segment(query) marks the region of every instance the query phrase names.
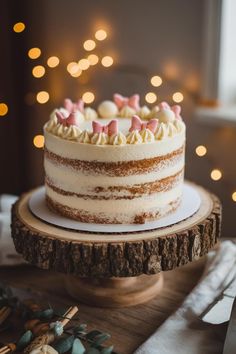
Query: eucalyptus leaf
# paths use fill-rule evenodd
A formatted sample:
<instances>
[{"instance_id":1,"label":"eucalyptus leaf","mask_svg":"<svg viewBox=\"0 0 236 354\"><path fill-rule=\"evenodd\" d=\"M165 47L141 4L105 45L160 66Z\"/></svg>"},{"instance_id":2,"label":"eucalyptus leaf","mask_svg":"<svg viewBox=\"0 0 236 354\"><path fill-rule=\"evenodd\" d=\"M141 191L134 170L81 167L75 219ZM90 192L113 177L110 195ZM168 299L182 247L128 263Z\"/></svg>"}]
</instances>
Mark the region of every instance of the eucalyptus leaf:
<instances>
[{"instance_id":1,"label":"eucalyptus leaf","mask_svg":"<svg viewBox=\"0 0 236 354\"><path fill-rule=\"evenodd\" d=\"M111 338L111 335L107 333L101 333L94 337L93 342L94 340L93 346L97 347L99 346L105 341Z\"/></svg>"},{"instance_id":2,"label":"eucalyptus leaf","mask_svg":"<svg viewBox=\"0 0 236 354\"><path fill-rule=\"evenodd\" d=\"M74 340L74 335L71 336L62 338L57 341L54 346L54 349L58 351L59 354L62 354L70 350L72 347Z\"/></svg>"},{"instance_id":3,"label":"eucalyptus leaf","mask_svg":"<svg viewBox=\"0 0 236 354\"><path fill-rule=\"evenodd\" d=\"M27 331L23 334L19 340L16 345L17 346L17 350L21 350L27 346L29 344L32 339L33 335L31 331L29 330Z\"/></svg>"},{"instance_id":4,"label":"eucalyptus leaf","mask_svg":"<svg viewBox=\"0 0 236 354\"><path fill-rule=\"evenodd\" d=\"M78 338L76 338L73 343L71 354L84 354L85 352L85 348L82 343Z\"/></svg>"},{"instance_id":5,"label":"eucalyptus leaf","mask_svg":"<svg viewBox=\"0 0 236 354\"><path fill-rule=\"evenodd\" d=\"M53 309L50 308L45 310L39 311L34 311L32 312L32 316L33 318L44 319L51 319L54 313Z\"/></svg>"},{"instance_id":6,"label":"eucalyptus leaf","mask_svg":"<svg viewBox=\"0 0 236 354\"><path fill-rule=\"evenodd\" d=\"M97 330L94 330L90 331L90 332L86 334L86 339L90 340L94 340L95 337L101 334L102 334L102 332Z\"/></svg>"},{"instance_id":7,"label":"eucalyptus leaf","mask_svg":"<svg viewBox=\"0 0 236 354\"><path fill-rule=\"evenodd\" d=\"M111 354L113 351L114 346L109 346L111 347L104 348L101 350L101 354Z\"/></svg>"},{"instance_id":8,"label":"eucalyptus leaf","mask_svg":"<svg viewBox=\"0 0 236 354\"><path fill-rule=\"evenodd\" d=\"M85 354L100 354L100 351L98 349L94 348L90 348L86 350Z\"/></svg>"}]
</instances>

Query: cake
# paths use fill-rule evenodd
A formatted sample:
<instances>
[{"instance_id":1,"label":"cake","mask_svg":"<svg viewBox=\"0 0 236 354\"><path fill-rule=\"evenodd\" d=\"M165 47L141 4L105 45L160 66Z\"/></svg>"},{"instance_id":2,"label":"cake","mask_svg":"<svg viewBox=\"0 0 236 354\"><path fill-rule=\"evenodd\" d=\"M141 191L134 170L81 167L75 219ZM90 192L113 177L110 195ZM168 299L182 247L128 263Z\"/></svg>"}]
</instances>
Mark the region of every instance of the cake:
<instances>
[{"instance_id":1,"label":"cake","mask_svg":"<svg viewBox=\"0 0 236 354\"><path fill-rule=\"evenodd\" d=\"M85 107L81 99L74 103L69 99L64 100L64 107L54 110L44 128L45 144L44 157L46 200L48 207L56 213L81 222L107 224L140 224L150 221L157 220L175 211L181 203L184 177L185 151L185 125L180 115L182 109L177 105L171 107L165 101L154 107L140 106L138 94L128 98L115 93L112 101L104 101L99 104L97 110L90 107Z\"/></svg>"}]
</instances>

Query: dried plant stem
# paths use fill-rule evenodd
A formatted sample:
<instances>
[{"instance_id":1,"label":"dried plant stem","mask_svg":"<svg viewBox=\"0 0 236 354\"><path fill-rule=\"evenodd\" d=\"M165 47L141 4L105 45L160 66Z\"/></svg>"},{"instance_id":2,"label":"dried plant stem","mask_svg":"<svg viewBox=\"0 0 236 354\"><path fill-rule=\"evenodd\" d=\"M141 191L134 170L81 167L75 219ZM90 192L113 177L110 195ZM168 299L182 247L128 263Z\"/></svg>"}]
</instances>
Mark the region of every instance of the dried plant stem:
<instances>
[{"instance_id":1,"label":"dried plant stem","mask_svg":"<svg viewBox=\"0 0 236 354\"><path fill-rule=\"evenodd\" d=\"M0 325L7 319L11 312L11 308L7 306L3 306L0 310Z\"/></svg>"}]
</instances>

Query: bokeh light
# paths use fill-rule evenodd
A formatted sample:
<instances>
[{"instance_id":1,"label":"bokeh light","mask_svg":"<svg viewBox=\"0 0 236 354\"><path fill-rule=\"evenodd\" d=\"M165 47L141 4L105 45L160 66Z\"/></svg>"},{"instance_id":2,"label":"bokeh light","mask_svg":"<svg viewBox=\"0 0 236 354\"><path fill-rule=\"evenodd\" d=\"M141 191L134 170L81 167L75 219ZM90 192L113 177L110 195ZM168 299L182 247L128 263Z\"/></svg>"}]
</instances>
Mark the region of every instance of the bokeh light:
<instances>
[{"instance_id":1,"label":"bokeh light","mask_svg":"<svg viewBox=\"0 0 236 354\"><path fill-rule=\"evenodd\" d=\"M151 103L152 103L156 102L157 98L156 94L153 92L148 92L145 96L145 98L146 102Z\"/></svg>"},{"instance_id":2,"label":"bokeh light","mask_svg":"<svg viewBox=\"0 0 236 354\"><path fill-rule=\"evenodd\" d=\"M96 65L99 61L99 57L95 54L90 54L87 58L91 66Z\"/></svg>"},{"instance_id":3,"label":"bokeh light","mask_svg":"<svg viewBox=\"0 0 236 354\"><path fill-rule=\"evenodd\" d=\"M156 75L157 76L153 76L150 81L151 83L154 87L158 87L162 84L162 80L161 77Z\"/></svg>"},{"instance_id":4,"label":"bokeh light","mask_svg":"<svg viewBox=\"0 0 236 354\"><path fill-rule=\"evenodd\" d=\"M222 177L222 173L219 169L215 169L211 171L211 175L210 175L212 180L217 181L221 179Z\"/></svg>"},{"instance_id":5,"label":"bokeh light","mask_svg":"<svg viewBox=\"0 0 236 354\"><path fill-rule=\"evenodd\" d=\"M79 69L82 70L87 70L89 68L90 64L88 59L82 58L84 59L79 60L78 65Z\"/></svg>"},{"instance_id":6,"label":"bokeh light","mask_svg":"<svg viewBox=\"0 0 236 354\"><path fill-rule=\"evenodd\" d=\"M36 78L40 78L44 76L45 72L45 68L41 65L39 65L35 66L32 70L32 75Z\"/></svg>"},{"instance_id":7,"label":"bokeh light","mask_svg":"<svg viewBox=\"0 0 236 354\"><path fill-rule=\"evenodd\" d=\"M17 22L19 23L15 23L13 27L13 31L17 33L20 33L24 31L25 29L25 24L22 22Z\"/></svg>"},{"instance_id":8,"label":"bokeh light","mask_svg":"<svg viewBox=\"0 0 236 354\"><path fill-rule=\"evenodd\" d=\"M57 56L53 56L49 57L47 61L47 65L51 68L53 68L59 65L60 60L59 59Z\"/></svg>"},{"instance_id":9,"label":"bokeh light","mask_svg":"<svg viewBox=\"0 0 236 354\"><path fill-rule=\"evenodd\" d=\"M205 146L201 145L200 145L196 147L195 151L198 156L201 157L205 155L206 155L207 151L207 148Z\"/></svg>"},{"instance_id":10,"label":"bokeh light","mask_svg":"<svg viewBox=\"0 0 236 354\"><path fill-rule=\"evenodd\" d=\"M0 103L0 116L5 116L8 112L8 107L6 103Z\"/></svg>"},{"instance_id":11,"label":"bokeh light","mask_svg":"<svg viewBox=\"0 0 236 354\"><path fill-rule=\"evenodd\" d=\"M43 148L44 144L44 136L42 135L36 135L33 140L33 143L36 148Z\"/></svg>"},{"instance_id":12,"label":"bokeh light","mask_svg":"<svg viewBox=\"0 0 236 354\"><path fill-rule=\"evenodd\" d=\"M95 98L95 95L91 92L85 92L82 96L82 101L83 99L84 103L87 103L88 104L93 102Z\"/></svg>"},{"instance_id":13,"label":"bokeh light","mask_svg":"<svg viewBox=\"0 0 236 354\"><path fill-rule=\"evenodd\" d=\"M104 56L101 61L102 65L105 67L110 67L113 63L113 58L110 56Z\"/></svg>"},{"instance_id":14,"label":"bokeh light","mask_svg":"<svg viewBox=\"0 0 236 354\"><path fill-rule=\"evenodd\" d=\"M236 201L236 192L235 190L232 194L232 199L235 203Z\"/></svg>"},{"instance_id":15,"label":"bokeh light","mask_svg":"<svg viewBox=\"0 0 236 354\"><path fill-rule=\"evenodd\" d=\"M40 48L36 47L32 48L28 51L28 57L31 59L37 59L39 56L40 58L41 52Z\"/></svg>"},{"instance_id":16,"label":"bokeh light","mask_svg":"<svg viewBox=\"0 0 236 354\"><path fill-rule=\"evenodd\" d=\"M107 32L105 30L101 29L99 30L97 30L95 34L95 38L100 41L101 41L107 38Z\"/></svg>"},{"instance_id":17,"label":"bokeh light","mask_svg":"<svg viewBox=\"0 0 236 354\"><path fill-rule=\"evenodd\" d=\"M41 104L43 104L47 102L48 102L49 98L49 93L46 91L41 91L37 93L36 98L37 102Z\"/></svg>"},{"instance_id":18,"label":"bokeh light","mask_svg":"<svg viewBox=\"0 0 236 354\"><path fill-rule=\"evenodd\" d=\"M173 101L177 103L179 103L183 101L184 97L182 93L180 92L175 92L172 97Z\"/></svg>"},{"instance_id":19,"label":"bokeh light","mask_svg":"<svg viewBox=\"0 0 236 354\"><path fill-rule=\"evenodd\" d=\"M90 40L86 40L83 45L84 49L87 51L92 51L96 46L96 44L94 40L88 39Z\"/></svg>"}]
</instances>

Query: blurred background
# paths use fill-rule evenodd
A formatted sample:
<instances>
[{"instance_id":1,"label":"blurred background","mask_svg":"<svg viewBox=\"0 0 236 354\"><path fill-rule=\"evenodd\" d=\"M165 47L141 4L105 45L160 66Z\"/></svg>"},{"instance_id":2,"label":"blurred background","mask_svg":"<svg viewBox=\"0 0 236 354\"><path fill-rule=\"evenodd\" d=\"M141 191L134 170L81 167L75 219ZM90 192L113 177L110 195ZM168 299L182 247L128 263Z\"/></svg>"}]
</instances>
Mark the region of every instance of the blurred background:
<instances>
[{"instance_id":1,"label":"blurred background","mask_svg":"<svg viewBox=\"0 0 236 354\"><path fill-rule=\"evenodd\" d=\"M64 98L69 97L75 100L81 96L86 103L96 107L100 100L112 98L113 93L118 92L124 95L140 93L142 104L154 105L166 99L171 104L180 103L187 128L186 178L202 185L218 195L223 203L223 236L230 237L235 236L236 210L236 110L234 105L236 94L236 45L235 40L236 26L232 15L236 13L236 2L232 0L121 0L117 1L101 0L55 0L27 1L1 0L0 5L0 155L0 193L8 193L19 194L43 183L43 143L42 128L53 108L61 106Z\"/></svg>"}]
</instances>

